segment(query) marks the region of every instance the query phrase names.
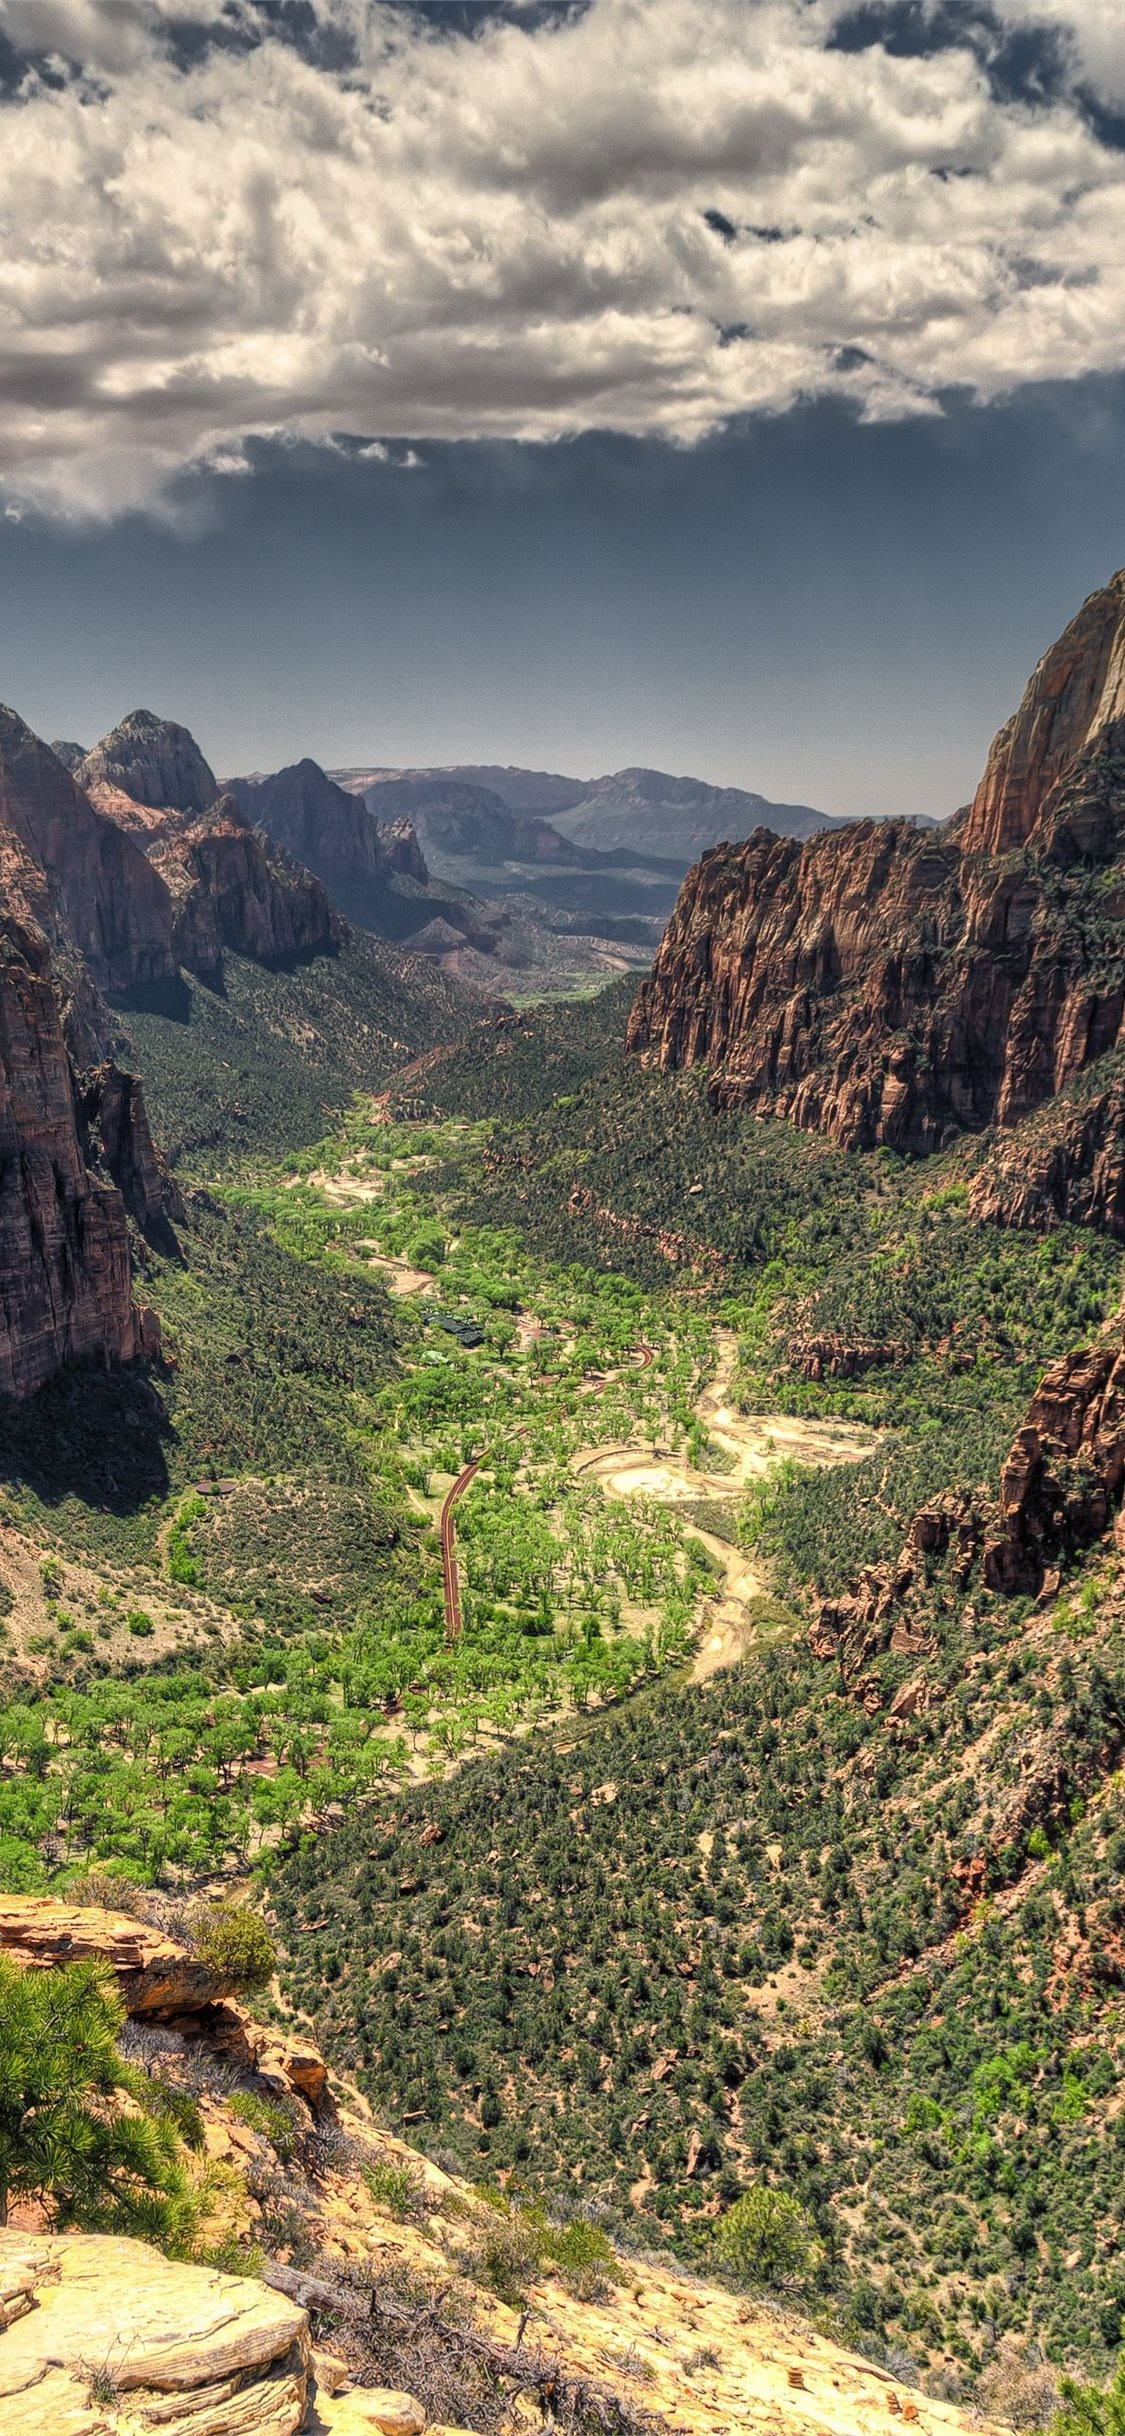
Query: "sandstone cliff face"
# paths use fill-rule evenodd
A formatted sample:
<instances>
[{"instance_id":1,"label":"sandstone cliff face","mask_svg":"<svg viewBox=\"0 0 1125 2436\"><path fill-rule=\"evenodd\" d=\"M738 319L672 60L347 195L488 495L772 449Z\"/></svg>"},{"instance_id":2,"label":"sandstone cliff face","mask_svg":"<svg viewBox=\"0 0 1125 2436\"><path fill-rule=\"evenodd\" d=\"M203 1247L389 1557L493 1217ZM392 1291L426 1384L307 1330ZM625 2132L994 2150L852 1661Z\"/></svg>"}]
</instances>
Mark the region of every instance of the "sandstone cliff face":
<instances>
[{"instance_id":1,"label":"sandstone cliff face","mask_svg":"<svg viewBox=\"0 0 1125 2436\"><path fill-rule=\"evenodd\" d=\"M1024 843L1035 828L1055 788L1093 743L1125 719L1125 571L1119 572L1105 588L1091 595L1063 634L1038 663L1016 714L1002 727L992 745L983 778L960 830L967 851L999 853Z\"/></svg>"},{"instance_id":2,"label":"sandstone cliff face","mask_svg":"<svg viewBox=\"0 0 1125 2436\"><path fill-rule=\"evenodd\" d=\"M93 808L84 793L46 745L11 711L0 707L0 874L10 901L43 929L57 948L71 947L83 958L98 988L122 993L170 979L174 972L171 944L172 907L164 884L133 840Z\"/></svg>"},{"instance_id":3,"label":"sandstone cliff face","mask_svg":"<svg viewBox=\"0 0 1125 2436\"><path fill-rule=\"evenodd\" d=\"M191 814L203 813L218 796L219 786L196 741L186 728L141 709L121 721L78 765L77 775L81 786L109 785L139 804Z\"/></svg>"},{"instance_id":4,"label":"sandstone cliff face","mask_svg":"<svg viewBox=\"0 0 1125 2436\"><path fill-rule=\"evenodd\" d=\"M629 1025L628 1046L668 1069L707 1062L715 1102L786 1117L851 1147L930 1152L965 1130L1015 1126L1117 1045L1125 1016L1125 770L1125 581L1124 575L1093 600L1036 673L1019 716L998 740L972 814L942 833L868 821L799 843L759 831L743 846L714 848L689 875ZM1109 1206L1122 1188L1103 1168L1095 1192Z\"/></svg>"},{"instance_id":5,"label":"sandstone cliff face","mask_svg":"<svg viewBox=\"0 0 1125 2436\"><path fill-rule=\"evenodd\" d=\"M314 761L307 759L260 780L234 780L228 789L245 815L319 878L339 911L356 924L379 932L386 916L388 884L394 876L405 876L424 886L430 877L413 828L405 818L383 827L366 809L362 800L336 785Z\"/></svg>"},{"instance_id":6,"label":"sandstone cliff face","mask_svg":"<svg viewBox=\"0 0 1125 2436\"><path fill-rule=\"evenodd\" d=\"M159 1343L155 1322L134 1307L125 1209L120 1192L86 1165L75 1102L74 1077L66 1047L48 949L42 934L6 915L0 925L0 1392L24 1397L67 1361L128 1361ZM122 1158L139 1154L140 1133L135 1112L116 1129Z\"/></svg>"}]
</instances>

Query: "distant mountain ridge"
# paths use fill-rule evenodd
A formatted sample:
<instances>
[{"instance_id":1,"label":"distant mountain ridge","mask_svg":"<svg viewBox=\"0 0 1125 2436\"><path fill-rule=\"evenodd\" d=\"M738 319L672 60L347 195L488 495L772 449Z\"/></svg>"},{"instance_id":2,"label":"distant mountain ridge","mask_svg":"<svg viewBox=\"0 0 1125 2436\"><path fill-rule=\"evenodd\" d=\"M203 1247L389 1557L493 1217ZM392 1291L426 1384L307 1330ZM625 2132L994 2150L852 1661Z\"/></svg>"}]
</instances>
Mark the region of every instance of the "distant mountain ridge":
<instances>
[{"instance_id":1,"label":"distant mountain ridge","mask_svg":"<svg viewBox=\"0 0 1125 2436\"><path fill-rule=\"evenodd\" d=\"M686 870L706 847L726 839L743 839L763 825L780 835L803 837L840 823L809 805L775 803L757 793L636 766L587 780L503 765L457 765L442 769L340 769L332 774L343 784L363 795L371 808L388 797L411 803L411 816L422 822L431 813L507 812L552 830L553 838L540 837L534 859L548 860L563 853L561 842L603 854L630 852Z\"/></svg>"}]
</instances>

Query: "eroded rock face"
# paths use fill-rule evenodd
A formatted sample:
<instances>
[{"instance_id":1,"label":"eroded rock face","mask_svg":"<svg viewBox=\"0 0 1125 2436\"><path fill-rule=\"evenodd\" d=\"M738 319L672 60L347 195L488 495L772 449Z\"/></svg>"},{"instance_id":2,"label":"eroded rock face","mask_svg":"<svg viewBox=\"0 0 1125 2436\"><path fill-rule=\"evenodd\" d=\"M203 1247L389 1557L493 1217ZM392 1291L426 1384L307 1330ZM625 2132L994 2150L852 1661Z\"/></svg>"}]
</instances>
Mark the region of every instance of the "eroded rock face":
<instances>
[{"instance_id":1,"label":"eroded rock face","mask_svg":"<svg viewBox=\"0 0 1125 2436\"><path fill-rule=\"evenodd\" d=\"M306 2419L310 2393L310 2351L307 2312L260 2282L171 2261L141 2242L101 2235L35 2236L0 2231L0 2422L7 2436L147 2436L157 2426L177 2436L294 2436Z\"/></svg>"},{"instance_id":2,"label":"eroded rock face","mask_svg":"<svg viewBox=\"0 0 1125 2436\"><path fill-rule=\"evenodd\" d=\"M268 965L337 950L343 932L321 882L262 832L250 827L232 796L223 796L201 817L167 840L155 857L176 901L173 940L179 962L204 976L220 966L223 948Z\"/></svg>"},{"instance_id":3,"label":"eroded rock face","mask_svg":"<svg viewBox=\"0 0 1125 2436\"><path fill-rule=\"evenodd\" d=\"M105 1168L120 1192L130 1216L153 1243L163 1250L176 1249L171 1224L185 1218L182 1196L153 1143L141 1080L109 1059L82 1076L77 1098L82 1140L87 1164L94 1162Z\"/></svg>"},{"instance_id":4,"label":"eroded rock face","mask_svg":"<svg viewBox=\"0 0 1125 2436\"><path fill-rule=\"evenodd\" d=\"M945 832L921 833L904 823L862 823L800 843L758 831L744 846L715 848L688 874L653 968L634 1004L628 1046L666 1069L708 1063L715 1103L782 1116L852 1147L929 1153L965 1130L1013 1127L1114 1049L1124 1036L1125 980L1125 580L1124 574L1093 599L1036 672L1021 711L998 738L974 808ZM1096 1194L1110 1204L1118 1185L1103 1173Z\"/></svg>"},{"instance_id":5,"label":"eroded rock face","mask_svg":"<svg viewBox=\"0 0 1125 2436\"><path fill-rule=\"evenodd\" d=\"M1066 1355L1048 1369L1034 1392L1002 1469L998 1496L958 1489L935 1498L914 1516L897 1559L866 1568L845 1593L817 1601L810 1639L815 1655L837 1661L845 1678L859 1682L866 1661L889 1647L905 1654L932 1655L927 1619L927 1569L932 1562L948 1566L954 1586L963 1591L975 1581L996 1592L1033 1594L1057 1588L1061 1567L1114 1528L1119 1541L1125 1528L1125 1352L1118 1329L1096 1344Z\"/></svg>"},{"instance_id":6,"label":"eroded rock face","mask_svg":"<svg viewBox=\"0 0 1125 2436\"><path fill-rule=\"evenodd\" d=\"M145 1321L133 1303L128 1235L122 1194L87 1165L75 1102L75 1081L65 1042L47 943L40 933L8 916L0 921L0 1392L23 1397L38 1387L66 1362L131 1360L146 1348ZM118 1141L140 1143L137 1111Z\"/></svg>"},{"instance_id":7,"label":"eroded rock face","mask_svg":"<svg viewBox=\"0 0 1125 2436\"><path fill-rule=\"evenodd\" d=\"M1093 1226L1125 1241L1125 1075L1110 1078L1105 1089L1082 1099L1069 1098L1049 1106L1037 1120L998 1140L973 1183L969 1205L975 1217L1017 1227L1044 1228L1063 1218L1075 1224Z\"/></svg>"},{"instance_id":8,"label":"eroded rock face","mask_svg":"<svg viewBox=\"0 0 1125 2436\"><path fill-rule=\"evenodd\" d=\"M278 2095L297 2095L316 2111L327 2099L327 2067L313 2043L257 2023L233 1997L233 1981L200 1959L187 1946L134 1916L94 1907L73 1906L50 1898L0 1895L0 1950L30 1969L56 1969L78 1960L103 1959L113 1971L122 2002L130 2019L168 2024L187 2036L200 2038L239 2070L256 2075Z\"/></svg>"},{"instance_id":9,"label":"eroded rock face","mask_svg":"<svg viewBox=\"0 0 1125 2436\"><path fill-rule=\"evenodd\" d=\"M1125 570L1090 596L1060 638L1043 656L1030 679L1019 709L994 738L983 777L962 826L962 842L969 852L1001 853L1026 842L1049 804L1052 792L1094 742L1125 721Z\"/></svg>"},{"instance_id":10,"label":"eroded rock face","mask_svg":"<svg viewBox=\"0 0 1125 2436\"><path fill-rule=\"evenodd\" d=\"M380 931L386 918L388 882L395 876L405 876L424 886L430 877L412 824L404 818L384 827L366 810L363 800L337 786L316 763L307 758L264 779L235 779L228 789L245 815L320 879L338 910L358 925Z\"/></svg>"},{"instance_id":11,"label":"eroded rock face","mask_svg":"<svg viewBox=\"0 0 1125 2436\"><path fill-rule=\"evenodd\" d=\"M98 989L126 993L173 978L172 907L165 885L134 841L94 808L74 779L52 752L14 712L0 706L0 879L15 910L37 922L57 952L73 949L84 961Z\"/></svg>"},{"instance_id":12,"label":"eroded rock face","mask_svg":"<svg viewBox=\"0 0 1125 2436\"><path fill-rule=\"evenodd\" d=\"M989 1587L1014 1591L1038 1589L1049 1563L1068 1558L1106 1533L1119 1507L1125 1487L1125 1348L1111 1340L1063 1357L1046 1372L1032 1399L1000 1476L999 1529L983 1550L983 1576Z\"/></svg>"},{"instance_id":13,"label":"eroded rock face","mask_svg":"<svg viewBox=\"0 0 1125 2436\"><path fill-rule=\"evenodd\" d=\"M343 932L322 883L262 830L252 826L232 794L220 795L199 814L138 801L107 780L90 780L98 813L136 844L165 893L170 908L171 962L214 984L220 979L224 949L263 963L280 963L337 949Z\"/></svg>"},{"instance_id":14,"label":"eroded rock face","mask_svg":"<svg viewBox=\"0 0 1125 2436\"><path fill-rule=\"evenodd\" d=\"M138 804L196 815L205 811L218 797L219 785L192 734L184 727L141 709L128 716L79 762L77 774L83 787L102 785L118 789Z\"/></svg>"}]
</instances>

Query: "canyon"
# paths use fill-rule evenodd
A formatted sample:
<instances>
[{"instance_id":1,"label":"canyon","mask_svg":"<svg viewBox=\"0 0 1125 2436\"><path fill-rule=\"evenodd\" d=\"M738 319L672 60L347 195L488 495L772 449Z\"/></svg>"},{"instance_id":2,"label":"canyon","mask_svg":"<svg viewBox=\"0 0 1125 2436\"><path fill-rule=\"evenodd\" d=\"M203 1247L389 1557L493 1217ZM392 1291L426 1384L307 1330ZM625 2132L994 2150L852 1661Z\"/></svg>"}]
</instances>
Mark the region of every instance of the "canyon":
<instances>
[{"instance_id":1,"label":"canyon","mask_svg":"<svg viewBox=\"0 0 1125 2436\"><path fill-rule=\"evenodd\" d=\"M799 844L759 832L742 846L713 848L689 875L628 1025L629 1049L667 1071L706 1065L714 1105L782 1116L846 1146L927 1155L967 1133L1008 1133L1109 1058L1120 1045L1125 996L1125 751L1120 672L1125 640L1125 577L1120 575L1089 600L1034 673L1018 712L998 734L973 806L937 834L868 821ZM1039 1186L997 1164L988 1189L992 1214L1013 1219L1096 1207L1119 1229L1122 1161L1107 1088L1061 1116Z\"/></svg>"}]
</instances>

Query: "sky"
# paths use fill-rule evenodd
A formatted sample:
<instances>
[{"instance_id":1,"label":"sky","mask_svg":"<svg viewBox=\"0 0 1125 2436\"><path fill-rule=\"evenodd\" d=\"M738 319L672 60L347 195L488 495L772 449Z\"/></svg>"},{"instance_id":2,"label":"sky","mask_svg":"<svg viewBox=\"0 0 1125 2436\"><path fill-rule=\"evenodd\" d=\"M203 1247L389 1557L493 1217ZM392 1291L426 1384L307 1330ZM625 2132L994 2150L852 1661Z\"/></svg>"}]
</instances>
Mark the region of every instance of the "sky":
<instances>
[{"instance_id":1,"label":"sky","mask_svg":"<svg viewBox=\"0 0 1125 2436\"><path fill-rule=\"evenodd\" d=\"M0 693L43 733L88 741L140 704L188 722L222 775L311 755L329 764L511 760L587 775L639 761L839 812L950 811L964 800L1033 663L1086 594L1125 560L1125 66L1119 0L460 0L414 8L371 0L0 0Z\"/></svg>"}]
</instances>

